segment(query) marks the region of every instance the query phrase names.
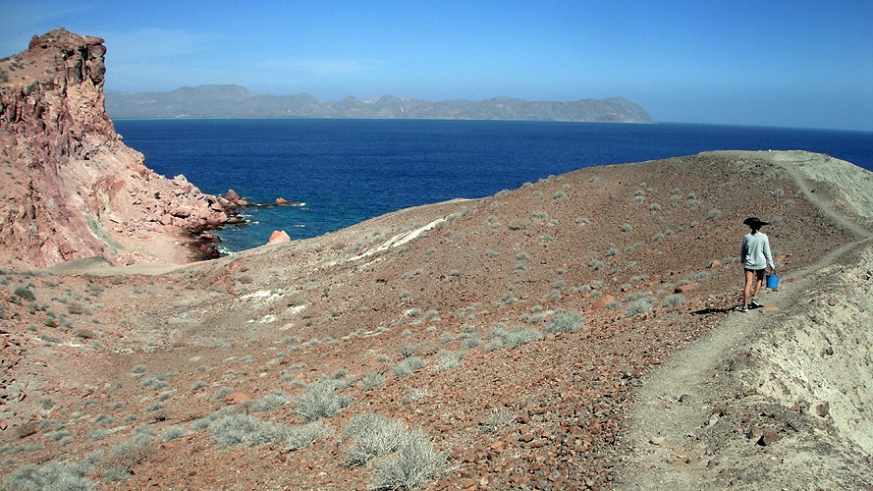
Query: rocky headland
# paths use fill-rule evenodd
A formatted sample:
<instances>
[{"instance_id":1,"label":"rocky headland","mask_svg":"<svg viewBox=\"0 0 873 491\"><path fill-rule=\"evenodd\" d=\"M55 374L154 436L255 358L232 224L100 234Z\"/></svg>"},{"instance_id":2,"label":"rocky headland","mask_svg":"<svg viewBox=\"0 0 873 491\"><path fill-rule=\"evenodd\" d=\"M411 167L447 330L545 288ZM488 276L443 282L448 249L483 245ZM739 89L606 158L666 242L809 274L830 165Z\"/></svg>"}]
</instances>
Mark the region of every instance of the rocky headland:
<instances>
[{"instance_id":1,"label":"rocky headland","mask_svg":"<svg viewBox=\"0 0 873 491\"><path fill-rule=\"evenodd\" d=\"M103 259L81 260L38 271L0 270L0 490L281 489L589 490L868 489L873 481L873 375L870 356L873 333L873 174L845 161L801 151L767 152L721 151L654 161L586 168L474 200L457 200L396 211L320 237L292 242L278 234L273 243L226 257L158 270L149 265L113 266ZM126 194L146 187L174 197L197 195L185 182L162 180L135 165L138 154L120 144L105 116L76 94L98 95L100 40L55 31L51 38L79 55L47 55L55 68L72 59L73 75L55 76L65 98L43 107L64 117L34 112L24 93L12 114L29 114L29 140L4 132L26 164L5 163L4 192L17 180L70 177L66 166L76 166L79 188L45 196L36 192L3 222L4 237L37 236L50 222L33 216L77 209L102 221L118 208L140 210ZM781 278L779 288L761 293L762 308L737 312L743 271L736 258L747 215L764 218ZM47 148L61 148L54 174L39 168ZM20 57L3 90L35 68ZM67 123L76 107L100 133ZM95 186L133 173L141 175L117 188ZM119 243L127 233L108 230Z\"/></svg>"},{"instance_id":2,"label":"rocky headland","mask_svg":"<svg viewBox=\"0 0 873 491\"><path fill-rule=\"evenodd\" d=\"M100 256L114 264L153 262L187 263L195 253L188 247L198 233L235 220L234 204L223 198L202 193L181 175L169 180L147 168L141 153L125 146L104 109L104 56L106 49L101 38L77 35L60 28L40 37L34 36L27 51L0 61L0 167L3 199L0 203L0 267L19 269L41 268L69 260Z\"/></svg>"}]
</instances>

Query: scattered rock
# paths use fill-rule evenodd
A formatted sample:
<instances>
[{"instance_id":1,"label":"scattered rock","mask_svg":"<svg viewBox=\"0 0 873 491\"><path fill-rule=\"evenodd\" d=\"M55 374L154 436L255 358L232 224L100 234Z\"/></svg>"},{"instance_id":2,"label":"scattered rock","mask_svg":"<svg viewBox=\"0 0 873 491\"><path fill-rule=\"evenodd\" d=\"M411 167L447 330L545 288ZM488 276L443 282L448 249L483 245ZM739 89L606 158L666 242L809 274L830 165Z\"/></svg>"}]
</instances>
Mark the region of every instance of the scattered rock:
<instances>
[{"instance_id":1,"label":"scattered rock","mask_svg":"<svg viewBox=\"0 0 873 491\"><path fill-rule=\"evenodd\" d=\"M271 235L268 241L269 244L276 243L286 243L292 241L288 235L285 231L274 231Z\"/></svg>"},{"instance_id":2,"label":"scattered rock","mask_svg":"<svg viewBox=\"0 0 873 491\"><path fill-rule=\"evenodd\" d=\"M251 400L252 396L244 392L234 392L227 395L225 399L226 404L231 405L239 405Z\"/></svg>"},{"instance_id":3,"label":"scattered rock","mask_svg":"<svg viewBox=\"0 0 873 491\"><path fill-rule=\"evenodd\" d=\"M592 311L596 311L604 308L606 305L615 300L614 296L608 294L602 296L591 305L590 310Z\"/></svg>"}]
</instances>

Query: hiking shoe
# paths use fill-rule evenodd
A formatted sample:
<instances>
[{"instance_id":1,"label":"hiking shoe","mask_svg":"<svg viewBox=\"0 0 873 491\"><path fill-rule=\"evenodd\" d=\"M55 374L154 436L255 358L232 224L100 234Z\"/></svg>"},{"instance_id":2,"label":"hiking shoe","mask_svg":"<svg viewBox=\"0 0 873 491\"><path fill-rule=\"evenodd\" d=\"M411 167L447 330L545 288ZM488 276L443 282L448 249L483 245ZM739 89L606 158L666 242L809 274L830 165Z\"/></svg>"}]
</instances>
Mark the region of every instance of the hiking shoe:
<instances>
[{"instance_id":1,"label":"hiking shoe","mask_svg":"<svg viewBox=\"0 0 873 491\"><path fill-rule=\"evenodd\" d=\"M757 299L752 299L750 302L750 307L754 308L758 308L762 306L758 303Z\"/></svg>"},{"instance_id":2,"label":"hiking shoe","mask_svg":"<svg viewBox=\"0 0 873 491\"><path fill-rule=\"evenodd\" d=\"M739 312L745 313L749 311L748 310L747 306L743 306L739 308Z\"/></svg>"}]
</instances>

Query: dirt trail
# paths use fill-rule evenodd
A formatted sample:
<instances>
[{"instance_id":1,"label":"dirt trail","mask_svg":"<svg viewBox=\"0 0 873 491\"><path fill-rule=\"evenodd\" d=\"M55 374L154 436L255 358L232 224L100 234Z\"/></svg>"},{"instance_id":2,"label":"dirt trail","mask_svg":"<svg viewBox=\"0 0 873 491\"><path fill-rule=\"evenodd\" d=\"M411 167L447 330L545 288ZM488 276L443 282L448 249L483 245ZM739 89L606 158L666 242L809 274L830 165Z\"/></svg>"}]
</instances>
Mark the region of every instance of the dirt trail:
<instances>
[{"instance_id":1,"label":"dirt trail","mask_svg":"<svg viewBox=\"0 0 873 491\"><path fill-rule=\"evenodd\" d=\"M728 484L740 489L834 489L843 487L847 481L858 482L851 465L846 469L847 452L858 452L858 447L841 441L822 443L814 448L807 441L783 439L784 448L765 452L766 441L742 432L755 424L755 415L730 419L731 413L767 406L770 402L760 395L750 395L748 380L741 380L743 367L734 372L736 360L744 360L764 336L778 336L793 317L804 312L811 288L822 288L822 270L840 264L860 266L858 250L869 248L872 230L847 217L843 210L837 210L833 199L816 191L808 179L817 178L796 169L792 161L781 164L804 196L834 222L855 234L859 239L826 253L815 264L782 274L778 290L765 290L761 298L765 307L744 313L736 311L725 312L723 322L706 336L671 357L645 380L635 395L635 402L628 413L631 426L625 442L634 449L620 465L618 490L668 489L722 490ZM829 464L841 466L843 474L831 477L825 472ZM778 415L773 419L789 421L794 416L783 409L767 416ZM729 431L714 429L720 418L735 426ZM822 439L827 432L818 427L810 427L809 432ZM732 396L743 403L726 402ZM803 424L788 422L799 428ZM737 421L747 423L744 429Z\"/></svg>"}]
</instances>

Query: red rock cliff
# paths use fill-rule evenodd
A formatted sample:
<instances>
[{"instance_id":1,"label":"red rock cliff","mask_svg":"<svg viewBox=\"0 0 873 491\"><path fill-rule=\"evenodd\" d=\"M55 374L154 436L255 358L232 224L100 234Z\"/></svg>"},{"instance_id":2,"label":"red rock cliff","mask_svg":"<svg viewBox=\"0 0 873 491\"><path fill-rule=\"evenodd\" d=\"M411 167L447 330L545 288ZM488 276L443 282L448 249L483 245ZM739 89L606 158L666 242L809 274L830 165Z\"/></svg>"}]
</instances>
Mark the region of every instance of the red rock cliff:
<instances>
[{"instance_id":1,"label":"red rock cliff","mask_svg":"<svg viewBox=\"0 0 873 491\"><path fill-rule=\"evenodd\" d=\"M124 145L104 109L104 48L102 39L74 34L62 28L32 39L28 50L0 62L0 228L0 268L24 269L39 268L74 259L101 256L115 264L154 262L182 263L191 260L190 245L193 233L228 222L230 205L222 198L204 194L180 176L170 180L146 168L142 154Z\"/></svg>"}]
</instances>

